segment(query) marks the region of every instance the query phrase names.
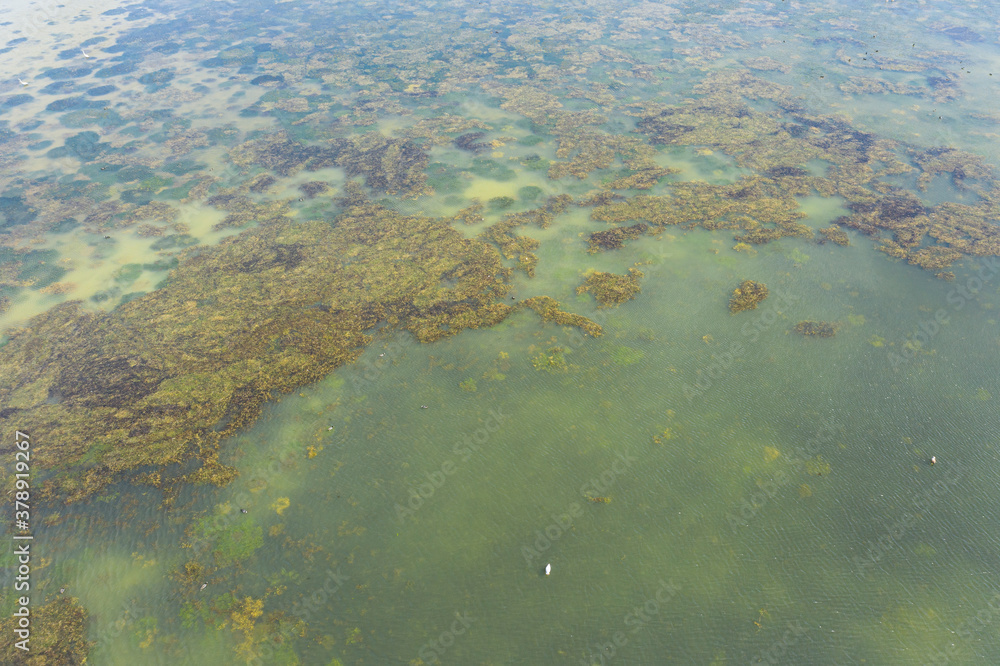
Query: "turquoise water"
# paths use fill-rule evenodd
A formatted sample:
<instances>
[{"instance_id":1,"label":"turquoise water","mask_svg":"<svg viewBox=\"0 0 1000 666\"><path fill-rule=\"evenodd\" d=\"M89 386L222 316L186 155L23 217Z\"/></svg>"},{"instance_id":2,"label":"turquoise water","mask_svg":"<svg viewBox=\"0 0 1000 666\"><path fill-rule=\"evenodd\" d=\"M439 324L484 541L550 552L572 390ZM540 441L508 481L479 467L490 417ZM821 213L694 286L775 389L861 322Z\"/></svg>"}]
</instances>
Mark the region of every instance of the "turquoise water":
<instances>
[{"instance_id":1,"label":"turquoise water","mask_svg":"<svg viewBox=\"0 0 1000 666\"><path fill-rule=\"evenodd\" d=\"M519 309L502 322L425 344L380 322L359 359L269 402L255 422L221 443L220 460L239 472L226 486L182 484L173 492L124 475L82 502L49 501L36 509L33 605L71 596L87 613L88 663L99 664L927 664L1000 662L1000 563L997 556L1000 259L963 254L943 277L878 251L874 240L848 227L849 247L792 236L736 251L733 230L669 224L614 251L587 253L588 235L609 227L576 204L541 229L529 224L513 232L539 240L534 278L514 270L510 304L543 294L604 327L598 338ZM470 241L497 222L561 194L678 197L677 183L734 184L756 172L718 143L661 145L639 130L637 104L683 105L708 76L740 70L789 88L804 112L758 97L746 107L780 124L805 114L837 116L854 129L898 142L893 149L910 166L927 147L968 150L990 168L997 164L995 10L981 6L840 3L833 7L635 3L526 6L262 3L257 6L148 2L121 10L111 2L81 7L79 16L21 6L0 12L0 45L22 79L0 85L3 220L0 324L8 337L57 304L76 299L97 314L162 288L186 243L207 249L258 225L213 230L227 213L206 200L232 187L259 204L287 200L292 220L338 220L348 180L361 183L372 200L407 214L448 217L478 201L486 205L481 223L452 225ZM433 192L386 192L343 165L285 173L273 163L241 163L237 146L281 130L310 146L370 132L418 141ZM604 115L595 130L649 147L653 164L675 170L647 190L608 190L608 183L631 173L624 149L580 177L548 178L545 162L566 161L554 114L589 109ZM925 204L994 202L995 180L976 177L965 157L968 182L940 173L921 191L917 171L878 177ZM631 267L643 272L637 297L613 308L576 291L590 270L622 274ZM844 195L796 195L802 222L815 232L853 213ZM123 62L122 74L81 73L43 94L46 70L78 63L77 46L86 45L100 68ZM755 309L732 315L726 306L734 288L748 278L766 284L770 295ZM46 106L65 97L102 99L121 119L73 116ZM112 146L97 160L53 151L84 130ZM563 107L538 111L501 87L525 85L553 94ZM838 324L834 337L800 336L794 327L806 319ZM913 87L908 91L858 92L851 76ZM101 218L100 204L168 205L170 220L124 206ZM477 130L492 143L475 154L456 145L456 136ZM4 559L4 615L13 612L13 558ZM424 132L418 122L446 114L470 123ZM828 161L810 156L798 165L814 176L827 177ZM312 198L299 186L319 180L331 189ZM187 471L178 466L134 468L133 473ZM247 184L264 173L276 183L256 190ZM151 170L113 178L121 166ZM3 399L21 409L24 396L12 392Z\"/></svg>"}]
</instances>

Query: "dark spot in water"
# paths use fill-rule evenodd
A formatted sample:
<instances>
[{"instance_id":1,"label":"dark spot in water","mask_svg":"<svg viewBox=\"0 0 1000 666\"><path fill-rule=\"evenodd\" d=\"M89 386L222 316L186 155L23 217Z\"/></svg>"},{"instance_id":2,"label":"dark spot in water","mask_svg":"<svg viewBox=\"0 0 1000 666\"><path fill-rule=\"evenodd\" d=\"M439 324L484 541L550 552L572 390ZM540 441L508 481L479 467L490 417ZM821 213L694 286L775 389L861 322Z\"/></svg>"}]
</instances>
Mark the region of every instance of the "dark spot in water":
<instances>
[{"instance_id":1,"label":"dark spot in water","mask_svg":"<svg viewBox=\"0 0 1000 666\"><path fill-rule=\"evenodd\" d=\"M111 93L119 89L116 86L109 84L107 85L99 86L91 89L86 92L86 95L91 96L103 96Z\"/></svg>"},{"instance_id":2,"label":"dark spot in water","mask_svg":"<svg viewBox=\"0 0 1000 666\"><path fill-rule=\"evenodd\" d=\"M26 94L19 94L8 97L1 102L0 103L0 108L12 108L29 102L34 98L30 95Z\"/></svg>"},{"instance_id":3,"label":"dark spot in water","mask_svg":"<svg viewBox=\"0 0 1000 666\"><path fill-rule=\"evenodd\" d=\"M76 83L72 81L62 80L60 81L55 81L40 89L39 92L43 94L57 94L62 95L74 93L77 89Z\"/></svg>"},{"instance_id":4,"label":"dark spot in water","mask_svg":"<svg viewBox=\"0 0 1000 666\"><path fill-rule=\"evenodd\" d=\"M455 145L459 148L474 153L479 153L488 150L490 147L488 143L480 141L487 133L478 131L461 135L454 140Z\"/></svg>"},{"instance_id":5,"label":"dark spot in water","mask_svg":"<svg viewBox=\"0 0 1000 666\"><path fill-rule=\"evenodd\" d=\"M139 77L138 82L147 86L147 92L154 92L165 87L174 77L173 71L166 69L162 69L145 74Z\"/></svg>"},{"instance_id":6,"label":"dark spot in water","mask_svg":"<svg viewBox=\"0 0 1000 666\"><path fill-rule=\"evenodd\" d=\"M83 109L99 109L104 106L104 102L95 100L88 100L82 97L71 97L57 100L46 106L46 110L56 112Z\"/></svg>"},{"instance_id":7,"label":"dark spot in water","mask_svg":"<svg viewBox=\"0 0 1000 666\"><path fill-rule=\"evenodd\" d=\"M110 78L115 76L119 76L131 73L138 69L137 63L132 61L126 61L98 71L94 73L95 78Z\"/></svg>"},{"instance_id":8,"label":"dark spot in water","mask_svg":"<svg viewBox=\"0 0 1000 666\"><path fill-rule=\"evenodd\" d=\"M174 42L169 42L150 48L150 51L164 55L171 55L175 54L181 50L181 45Z\"/></svg>"},{"instance_id":9,"label":"dark spot in water","mask_svg":"<svg viewBox=\"0 0 1000 666\"><path fill-rule=\"evenodd\" d=\"M77 67L63 67L51 68L42 73L41 76L54 80L80 78L88 75L93 72L93 68L85 66Z\"/></svg>"},{"instance_id":10,"label":"dark spot in water","mask_svg":"<svg viewBox=\"0 0 1000 666\"><path fill-rule=\"evenodd\" d=\"M253 85L261 85L267 83L284 83L284 79L282 75L276 75L264 74L256 77L249 82Z\"/></svg>"}]
</instances>

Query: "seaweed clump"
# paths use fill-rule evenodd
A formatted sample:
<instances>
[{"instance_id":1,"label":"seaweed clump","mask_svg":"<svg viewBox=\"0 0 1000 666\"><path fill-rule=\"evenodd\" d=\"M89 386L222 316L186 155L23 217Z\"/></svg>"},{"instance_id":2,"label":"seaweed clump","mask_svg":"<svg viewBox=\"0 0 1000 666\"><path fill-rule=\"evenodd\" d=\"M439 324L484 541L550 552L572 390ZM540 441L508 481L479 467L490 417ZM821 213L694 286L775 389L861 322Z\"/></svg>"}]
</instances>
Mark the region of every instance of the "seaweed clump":
<instances>
[{"instance_id":1,"label":"seaweed clump","mask_svg":"<svg viewBox=\"0 0 1000 666\"><path fill-rule=\"evenodd\" d=\"M710 230L723 229L739 229L744 232L734 238L740 242L759 244L787 236L812 237L811 229L797 221L804 218L792 190L773 180L757 177L740 179L736 184L716 185L694 182L680 182L671 184L671 196L638 195L623 201L594 198L587 201L598 204L590 216L595 220L614 223L636 220L643 220L656 227L672 225L697 226Z\"/></svg>"},{"instance_id":2,"label":"seaweed clump","mask_svg":"<svg viewBox=\"0 0 1000 666\"><path fill-rule=\"evenodd\" d=\"M270 174L264 173L252 179L247 186L250 192L259 193L263 193L278 180Z\"/></svg>"},{"instance_id":3,"label":"seaweed clump","mask_svg":"<svg viewBox=\"0 0 1000 666\"><path fill-rule=\"evenodd\" d=\"M642 272L634 268L630 268L627 274L621 275L603 272L592 272L588 274L584 283L577 288L576 292L580 294L588 292L592 293L600 305L604 307L620 305L634 298L640 290L639 281L644 276Z\"/></svg>"},{"instance_id":4,"label":"seaweed clump","mask_svg":"<svg viewBox=\"0 0 1000 666\"><path fill-rule=\"evenodd\" d=\"M323 194L329 191L330 187L327 183L320 181L310 181L299 186L299 190L309 199L313 199L318 195Z\"/></svg>"},{"instance_id":5,"label":"seaweed clump","mask_svg":"<svg viewBox=\"0 0 1000 666\"><path fill-rule=\"evenodd\" d=\"M207 199L205 203L216 208L227 210L229 214L220 222L216 223L212 228L216 231L226 228L240 228L255 222L262 224L279 221L290 212L287 201L279 200L269 200L265 203L256 203L246 196L231 192L223 192Z\"/></svg>"},{"instance_id":6,"label":"seaweed clump","mask_svg":"<svg viewBox=\"0 0 1000 666\"><path fill-rule=\"evenodd\" d=\"M513 230L522 225L533 224L543 229L547 227L557 215L565 211L572 201L570 196L565 194L550 198L544 206L519 213L507 214L497 223L487 228L482 234L482 238L496 244L506 259L517 259L517 267L524 271L529 277L534 277L534 270L537 263L537 256L532 252L539 247L539 242L535 239L514 234Z\"/></svg>"},{"instance_id":7,"label":"seaweed clump","mask_svg":"<svg viewBox=\"0 0 1000 666\"><path fill-rule=\"evenodd\" d=\"M995 175L991 167L979 156L949 147L938 147L914 154L914 160L920 168L921 172L917 180L918 188L925 191L935 175L950 173L952 182L956 188L963 189L967 188L966 179L988 182L994 180Z\"/></svg>"},{"instance_id":8,"label":"seaweed clump","mask_svg":"<svg viewBox=\"0 0 1000 666\"><path fill-rule=\"evenodd\" d=\"M336 221L318 220L296 223L279 216L210 247L188 250L164 287L103 313L84 311L78 302L65 303L33 318L25 328L15 330L0 351L0 422L16 423L40 442L34 451L40 469L51 472L39 481L41 495L73 501L87 498L114 481L131 478L144 466L149 473L183 462L189 473L163 480L168 501L181 483L227 484L235 473L217 460L221 441L253 421L268 400L321 378L358 357L371 338L366 332L380 324L410 332L424 343L501 321L514 309L502 302L509 289L499 253L490 245L463 236L444 219L404 215L370 203L348 209Z\"/></svg>"},{"instance_id":9,"label":"seaweed clump","mask_svg":"<svg viewBox=\"0 0 1000 666\"><path fill-rule=\"evenodd\" d=\"M822 236L819 240L820 244L827 242L832 242L838 245L845 246L850 246L850 241L848 235L843 230L836 226L831 226L829 227L820 229L819 232Z\"/></svg>"},{"instance_id":10,"label":"seaweed clump","mask_svg":"<svg viewBox=\"0 0 1000 666\"><path fill-rule=\"evenodd\" d=\"M694 88L702 97L673 107L649 102L627 105L638 119L637 128L655 144L705 146L728 153L738 165L763 175L745 180L756 190L750 198L732 190L729 197L740 204L737 208L723 206L705 194L735 186L703 186L695 199L687 184L670 184L675 197L635 197L624 203L600 203L592 217L608 221L643 219L657 225L684 223L696 224L694 213L701 209L706 228L740 228L747 232L739 241L765 242L781 235L805 235L805 229L790 220L788 206L774 207L782 197L808 195L842 196L854 213L835 222L840 226L854 228L876 239L878 250L929 270L940 271L961 255L1000 256L1000 235L995 222L1000 211L1000 189L993 169L979 156L949 147L908 150L910 161L901 160L899 144L856 129L842 118L809 114L794 97L792 88L771 83L744 71L720 71L712 74ZM937 175L948 175L956 188L969 191L981 197L971 205L949 202L927 207L912 194L878 179L918 170L917 187L923 191ZM787 117L756 111L746 100L771 100L787 113ZM954 82L929 80L935 97L952 94ZM830 163L824 176L813 176L804 166L814 159ZM880 61L878 66L899 71L918 71L923 65L906 66ZM838 232L824 233L820 242L842 242L848 240ZM766 195L769 210L743 208L750 202L761 202ZM752 222L774 224L766 229L754 229ZM747 62L748 66L760 68L761 62ZM845 52L840 59L849 62Z\"/></svg>"},{"instance_id":11,"label":"seaweed clump","mask_svg":"<svg viewBox=\"0 0 1000 666\"><path fill-rule=\"evenodd\" d=\"M522 304L536 312L544 321L551 321L560 325L576 326L592 337L600 337L603 333L603 328L598 324L583 316L562 311L559 302L547 296L538 296L524 300Z\"/></svg>"},{"instance_id":12,"label":"seaweed clump","mask_svg":"<svg viewBox=\"0 0 1000 666\"><path fill-rule=\"evenodd\" d=\"M798 322L793 329L798 333L805 336L832 337L835 335L839 327L837 323L818 321L805 320Z\"/></svg>"},{"instance_id":13,"label":"seaweed clump","mask_svg":"<svg viewBox=\"0 0 1000 666\"><path fill-rule=\"evenodd\" d=\"M531 359L532 366L539 371L543 370L550 373L567 372L569 368L565 359L565 350L561 347L556 346L550 348L543 352L540 352Z\"/></svg>"},{"instance_id":14,"label":"seaweed clump","mask_svg":"<svg viewBox=\"0 0 1000 666\"><path fill-rule=\"evenodd\" d=\"M606 231L595 232L591 234L588 243L590 253L606 250L619 249L623 247L626 240L632 240L637 238L644 234L648 231L648 225L644 223L639 223L625 227L616 227Z\"/></svg>"},{"instance_id":15,"label":"seaweed clump","mask_svg":"<svg viewBox=\"0 0 1000 666\"><path fill-rule=\"evenodd\" d=\"M768 296L768 290L765 284L749 280L744 280L734 291L729 302L729 308L732 313L736 313L750 309L754 309Z\"/></svg>"},{"instance_id":16,"label":"seaweed clump","mask_svg":"<svg viewBox=\"0 0 1000 666\"><path fill-rule=\"evenodd\" d=\"M15 645L18 638L16 632L17 618L11 617L0 620L0 664L24 664L28 666L46 666L50 665L69 666L81 665L85 663L92 645L87 639L88 613L75 598L60 596L52 601L31 609L32 617L30 644L30 652L26 653Z\"/></svg>"},{"instance_id":17,"label":"seaweed clump","mask_svg":"<svg viewBox=\"0 0 1000 666\"><path fill-rule=\"evenodd\" d=\"M476 154L483 152L491 148L490 142L480 141L487 134L482 131L478 131L461 135L454 140L456 147Z\"/></svg>"},{"instance_id":18,"label":"seaweed clump","mask_svg":"<svg viewBox=\"0 0 1000 666\"><path fill-rule=\"evenodd\" d=\"M367 185L374 190L391 194L418 195L426 191L427 154L412 140L387 138L376 132L345 138L331 139L325 146L307 145L291 140L286 132L278 132L263 138L248 141L233 148L229 156L235 164L245 167L253 165L263 166L282 176L290 176L303 169L313 171L333 166L344 168L350 176L363 176Z\"/></svg>"}]
</instances>

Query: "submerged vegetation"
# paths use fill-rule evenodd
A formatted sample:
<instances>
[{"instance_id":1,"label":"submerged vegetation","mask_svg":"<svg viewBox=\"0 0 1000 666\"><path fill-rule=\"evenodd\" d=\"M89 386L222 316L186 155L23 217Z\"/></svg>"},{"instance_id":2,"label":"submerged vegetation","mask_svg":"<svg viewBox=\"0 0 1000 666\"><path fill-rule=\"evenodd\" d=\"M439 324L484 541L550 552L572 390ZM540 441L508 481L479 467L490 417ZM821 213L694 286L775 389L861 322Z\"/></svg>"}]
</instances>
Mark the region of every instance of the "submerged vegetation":
<instances>
[{"instance_id":1,"label":"submerged vegetation","mask_svg":"<svg viewBox=\"0 0 1000 666\"><path fill-rule=\"evenodd\" d=\"M45 490L73 498L86 497L129 470L201 460L200 470L175 471L174 480L225 483L233 474L217 461L219 441L251 421L270 397L317 379L358 356L379 323L403 329L425 342L503 320L513 308L503 300L512 277L501 256L530 278L536 274L540 241L515 233L520 226L547 227L574 202L569 194L554 195L537 208L506 214L471 241L450 230L452 220L472 225L517 203L506 193L466 207L450 219L405 216L368 201L369 194L412 199L443 188L460 193L465 176L508 182L517 175L510 165L544 169L549 181L577 181L599 176L600 187L576 201L591 210L591 220L618 225L588 234L588 251L621 249L626 242L671 225L731 231L739 251L784 238L814 238L796 198L815 194L843 197L852 213L819 232L819 241L847 245L846 226L876 238L879 250L949 279L946 269L963 255L1000 254L996 224L1000 201L994 173L979 157L948 147L916 150L853 128L846 120L810 112L785 87L761 77L786 68L768 57L746 59L749 68L713 71L691 90L699 97L671 105L654 98L620 98L615 80L562 88L559 70L490 80L445 67L432 76L413 63L399 84L356 73L362 62L317 55L307 70L325 86L350 88L348 96L294 93L287 85L304 74L275 60L273 49L223 48L202 66L226 69L270 61L268 73L255 72L250 84L265 92L241 115L275 114L275 130L244 133L231 124L201 128L165 109L144 116L80 106L82 97L63 98L65 124L83 129L48 152L80 163L80 175L60 181L24 181L0 195L7 252L1 267L0 308L8 307L21 288L71 295L75 285L60 281L67 270L21 249L20 241L76 225L101 236L134 226L163 255L150 270L173 269L159 288L147 293L133 287L145 265L131 264L116 272L113 285L93 295L96 303L117 299L120 307L104 315L68 301L12 333L0 359L3 415L46 436L38 454L51 474ZM333 167L349 178L335 201L340 217L293 222L294 201L267 198L290 179ZM520 138L492 134L494 125L438 107L431 93L446 80L455 89L477 85L532 133ZM666 180L679 172L654 160L668 146L696 146L730 156L744 172L732 183ZM208 204L227 213L214 230L247 229L213 249L183 249L199 242L178 219L176 200ZM627 275L592 272L578 291L592 293L602 306L622 304L636 295L642 274L632 268ZM921 190L941 175L977 197L970 203L926 204L915 195L879 179L913 173ZM137 78L155 100L189 101L171 67L160 67ZM564 311L553 300L538 296L522 303L549 320L600 335L598 324ZM214 144L227 147L227 159L242 172L234 183L207 172L197 155ZM766 287L748 280L735 291L729 305L733 313L755 307L767 294ZM629 64L628 78L652 82L659 67L610 50L594 57ZM410 115L413 99L439 112L418 116L393 136L373 127L380 118ZM469 155L469 167L429 166L429 149L450 146ZM295 183L304 200L324 200L332 185L320 178ZM500 150L511 142L540 152L506 158ZM56 83L91 72L66 69L47 73ZM100 69L100 77L129 76L131 65ZM539 199L542 189L521 186L525 203ZM170 159L150 157L148 145L163 146ZM89 91L94 97L115 92L110 84ZM7 99L10 110L31 101Z\"/></svg>"},{"instance_id":2,"label":"submerged vegetation","mask_svg":"<svg viewBox=\"0 0 1000 666\"><path fill-rule=\"evenodd\" d=\"M61 595L43 604L31 607L30 641L26 643L31 650L27 653L15 645L19 638L14 629L18 627L18 617L8 617L0 620L0 662L7 664L21 664L31 666L83 665L92 646L87 639L88 614L76 598Z\"/></svg>"},{"instance_id":3,"label":"submerged vegetation","mask_svg":"<svg viewBox=\"0 0 1000 666\"><path fill-rule=\"evenodd\" d=\"M618 227L605 231L595 232L591 234L588 242L590 252L593 253L602 250L618 249L624 247L625 241L638 238L647 232L649 226L644 223L639 223L626 227Z\"/></svg>"},{"instance_id":4,"label":"submerged vegetation","mask_svg":"<svg viewBox=\"0 0 1000 666\"><path fill-rule=\"evenodd\" d=\"M534 277L538 257L532 252L539 247L539 242L533 238L515 235L512 231L518 227L531 224L543 229L549 226L556 216L566 210L573 200L569 195L561 195L549 199L544 206L524 212L505 215L501 221L490 226L483 234L483 238L498 246L506 259L517 259L516 267L524 271L528 277Z\"/></svg>"},{"instance_id":5,"label":"submerged vegetation","mask_svg":"<svg viewBox=\"0 0 1000 666\"><path fill-rule=\"evenodd\" d=\"M839 328L839 324L830 322L820 321L805 320L797 323L794 328L796 332L804 336L833 337Z\"/></svg>"},{"instance_id":6,"label":"submerged vegetation","mask_svg":"<svg viewBox=\"0 0 1000 666\"><path fill-rule=\"evenodd\" d=\"M547 296L539 296L522 301L523 305L533 310L545 321L549 321L561 325L578 327L590 336L597 337L603 335L603 330L600 325L583 316L566 312L560 309L560 303Z\"/></svg>"},{"instance_id":7,"label":"submerged vegetation","mask_svg":"<svg viewBox=\"0 0 1000 666\"><path fill-rule=\"evenodd\" d=\"M42 486L48 494L80 499L98 491L120 474L147 465L165 466L197 458L203 466L175 480L225 483L234 473L217 462L218 442L252 421L269 398L324 377L337 367L355 359L371 338L366 332L381 323L406 330L425 342L503 320L512 309L502 301L509 288L499 255L488 245L464 238L440 219L402 215L370 203L348 209L332 224L320 220L294 224L280 217L225 241L216 248L189 253L171 273L167 286L102 315L83 311L77 303L67 303L33 319L29 327L13 332L3 351L0 396L7 418L14 417L41 442L36 451L40 468L54 473Z\"/></svg>"},{"instance_id":8,"label":"submerged vegetation","mask_svg":"<svg viewBox=\"0 0 1000 666\"><path fill-rule=\"evenodd\" d=\"M590 292L601 306L616 306L633 299L640 290L639 281L645 275L640 271L631 267L625 275L617 275L610 273L593 271L588 273L584 283L577 288L576 292L580 294Z\"/></svg>"},{"instance_id":9,"label":"submerged vegetation","mask_svg":"<svg viewBox=\"0 0 1000 666\"><path fill-rule=\"evenodd\" d=\"M356 361L377 335L400 333L426 343L501 323L526 308L546 322L602 337L602 326L549 296L511 297L555 286L583 307L611 308L637 297L643 272L588 271L576 286L582 267L645 258L657 239L693 231L737 252L712 259L740 265L802 255L801 245L824 242L833 258L863 251L850 242L865 237L886 256L953 280L956 261L1000 254L1000 186L987 159L951 146L912 145L878 136L804 95L801 64L753 50L750 43L779 48L770 31L800 19L717 7L708 12L649 3L610 10L589 3L570 13L534 7L517 17L473 4L443 14L415 6L381 17L368 4L281 3L282 21L262 23L258 5L157 13L137 5L110 11L97 39L102 57L80 60L76 44L44 63L29 86L10 83L0 100L0 313L42 312L0 337L0 423L31 433L40 496L53 501L93 500L121 480L151 486L167 507L179 507L184 484L228 484L238 473L224 441L255 421L266 404ZM183 538L206 547L174 566L173 580L184 587L184 625L226 630L240 660L253 660L271 648L275 663L299 663L293 638L328 651L365 650L370 631L337 617L335 633L275 611L284 584L193 596L206 580L231 582L277 544L309 560L321 547L255 515L220 527L193 519ZM856 57L861 31L836 24L857 37L822 38L836 76L833 90L854 95L905 95L940 104L962 96L966 77L949 54ZM569 364L566 358L589 358L578 347L561 346L550 325L530 331L540 339L518 362L539 382L559 383L634 372L673 344L660 329L634 334L614 326L603 345L601 368ZM85 662L87 613L75 598L61 596L35 607L32 664ZM481 399L518 366L502 351L486 372L452 377L462 400ZM754 309L769 295L767 285L746 279L731 293L730 312ZM814 232L802 200L822 198L848 213ZM836 322L800 321L793 329L804 336L832 337ZM305 464L322 463L334 448L308 441L300 447ZM142 650L153 644L158 629L153 616L135 624ZM267 518L287 519L299 504L271 496ZM972 39L971 29L935 24L942 35ZM807 474L827 475L831 466L819 457L805 464ZM336 537L356 536L364 526L345 524ZM684 438L666 427L653 443ZM3 643L0 661L16 661L10 642ZM376 598L358 577L357 597ZM15 477L4 468L3 489L12 489ZM576 266L553 265L563 251ZM589 494L588 501L608 505L611 497ZM881 70L914 75L883 80Z\"/></svg>"},{"instance_id":10,"label":"submerged vegetation","mask_svg":"<svg viewBox=\"0 0 1000 666\"><path fill-rule=\"evenodd\" d=\"M745 280L734 290L729 302L729 309L733 314L750 309L754 309L768 296L768 290L765 284L749 280Z\"/></svg>"}]
</instances>

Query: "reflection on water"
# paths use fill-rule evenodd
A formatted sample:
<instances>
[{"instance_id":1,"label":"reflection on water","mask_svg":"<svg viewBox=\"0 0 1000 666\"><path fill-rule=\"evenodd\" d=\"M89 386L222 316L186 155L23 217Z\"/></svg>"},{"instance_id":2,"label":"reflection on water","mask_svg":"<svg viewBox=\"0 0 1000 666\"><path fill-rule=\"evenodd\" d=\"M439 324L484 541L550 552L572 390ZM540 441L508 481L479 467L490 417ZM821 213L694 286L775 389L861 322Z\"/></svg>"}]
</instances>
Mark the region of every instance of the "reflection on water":
<instances>
[{"instance_id":1,"label":"reflection on water","mask_svg":"<svg viewBox=\"0 0 1000 666\"><path fill-rule=\"evenodd\" d=\"M996 519L998 237L995 11L940 3L821 7L579 2L572 7L310 2L198 5L178 0L0 9L0 46L11 81L0 82L0 421L33 437L32 647L36 663L464 664L993 663L1000 659ZM16 556L2 556L4 636L14 635ZM4 449L4 486L14 489L13 450ZM28 663L5 637L4 660Z\"/></svg>"}]
</instances>

